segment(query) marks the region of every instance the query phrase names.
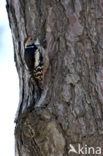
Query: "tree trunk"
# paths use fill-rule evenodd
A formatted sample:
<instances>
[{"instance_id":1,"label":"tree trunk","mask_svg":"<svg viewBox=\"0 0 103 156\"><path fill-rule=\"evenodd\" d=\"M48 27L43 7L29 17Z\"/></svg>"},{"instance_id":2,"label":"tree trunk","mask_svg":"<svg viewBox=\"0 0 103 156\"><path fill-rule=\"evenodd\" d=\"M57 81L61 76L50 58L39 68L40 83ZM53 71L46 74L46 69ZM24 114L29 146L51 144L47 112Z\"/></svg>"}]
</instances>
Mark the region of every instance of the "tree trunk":
<instances>
[{"instance_id":1,"label":"tree trunk","mask_svg":"<svg viewBox=\"0 0 103 156\"><path fill-rule=\"evenodd\" d=\"M103 43L103 0L35 0L28 1L24 0L7 0L7 8L14 46L14 53L17 70L19 76L20 98L19 105L15 121L16 123L15 133L16 151L16 156L71 156L76 154L73 152L76 152L81 155L85 154L90 155L95 154L93 155L101 154L103 147ZM24 52L24 38L29 35L35 35L39 37L42 46L45 47L46 51L49 55L50 65L45 77L44 90L40 98L35 86L31 83L29 72L25 69ZM80 151L79 147L83 147L82 151ZM89 151L89 147L95 148ZM77 151L70 152L75 149Z\"/></svg>"}]
</instances>

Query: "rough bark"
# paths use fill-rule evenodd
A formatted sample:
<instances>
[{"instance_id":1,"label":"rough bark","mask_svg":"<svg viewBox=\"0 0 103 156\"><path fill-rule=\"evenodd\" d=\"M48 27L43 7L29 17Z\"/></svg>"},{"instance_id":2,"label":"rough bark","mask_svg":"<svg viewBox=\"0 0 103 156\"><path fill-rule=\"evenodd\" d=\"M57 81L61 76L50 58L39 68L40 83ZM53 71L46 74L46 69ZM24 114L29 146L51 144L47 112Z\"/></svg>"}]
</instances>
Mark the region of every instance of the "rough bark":
<instances>
[{"instance_id":1,"label":"rough bark","mask_svg":"<svg viewBox=\"0 0 103 156\"><path fill-rule=\"evenodd\" d=\"M90 147L101 147L103 151L103 1L101 0L35 0L7 0L7 8L14 46L14 52L17 71L19 76L20 98L18 110L16 118L15 138L16 146L16 156L60 156L75 155L75 153L69 153L71 143L76 149L78 144ZM28 71L25 69L24 54L24 38L29 35L35 35L39 36L41 43L46 49L48 53L50 61L49 69L46 75L45 81L44 92L40 101L38 101L38 94L30 79ZM35 105L40 102L38 107Z\"/></svg>"}]
</instances>

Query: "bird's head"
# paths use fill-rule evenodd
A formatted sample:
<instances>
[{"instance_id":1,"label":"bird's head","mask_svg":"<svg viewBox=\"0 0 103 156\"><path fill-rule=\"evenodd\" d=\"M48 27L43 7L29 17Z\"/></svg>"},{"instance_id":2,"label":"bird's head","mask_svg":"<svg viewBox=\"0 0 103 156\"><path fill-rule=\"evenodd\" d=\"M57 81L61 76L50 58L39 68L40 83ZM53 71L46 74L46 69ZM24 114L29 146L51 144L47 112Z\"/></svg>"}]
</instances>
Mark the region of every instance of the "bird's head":
<instances>
[{"instance_id":1,"label":"bird's head","mask_svg":"<svg viewBox=\"0 0 103 156\"><path fill-rule=\"evenodd\" d=\"M24 40L24 42L25 48L31 45L34 45L39 46L40 44L39 40L37 40L39 39L34 37L34 36L27 36Z\"/></svg>"}]
</instances>

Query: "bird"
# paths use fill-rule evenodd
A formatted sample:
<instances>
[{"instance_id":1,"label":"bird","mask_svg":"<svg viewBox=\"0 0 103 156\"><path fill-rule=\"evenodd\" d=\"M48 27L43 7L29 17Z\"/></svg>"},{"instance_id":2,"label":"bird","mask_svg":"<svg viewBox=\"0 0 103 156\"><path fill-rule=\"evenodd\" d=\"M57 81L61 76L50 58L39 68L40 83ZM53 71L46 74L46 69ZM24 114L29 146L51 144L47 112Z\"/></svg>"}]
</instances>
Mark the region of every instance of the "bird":
<instances>
[{"instance_id":1,"label":"bird","mask_svg":"<svg viewBox=\"0 0 103 156\"><path fill-rule=\"evenodd\" d=\"M31 79L33 83L37 82L36 83L40 91L40 93L43 89L43 85L45 78L45 74L48 68L49 64L49 59L48 55L46 51L40 43L39 39L34 36L27 36L24 40L24 58L26 66L30 74Z\"/></svg>"}]
</instances>

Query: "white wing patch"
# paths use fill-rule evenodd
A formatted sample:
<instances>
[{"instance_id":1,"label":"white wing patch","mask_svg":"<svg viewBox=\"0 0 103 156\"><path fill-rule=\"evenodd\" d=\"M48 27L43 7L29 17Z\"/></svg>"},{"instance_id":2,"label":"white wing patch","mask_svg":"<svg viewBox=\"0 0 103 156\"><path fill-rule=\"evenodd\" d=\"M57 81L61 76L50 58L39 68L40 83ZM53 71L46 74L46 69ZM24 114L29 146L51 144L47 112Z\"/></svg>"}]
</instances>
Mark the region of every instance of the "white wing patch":
<instances>
[{"instance_id":1,"label":"white wing patch","mask_svg":"<svg viewBox=\"0 0 103 156\"><path fill-rule=\"evenodd\" d=\"M40 55L38 49L35 53L35 66L36 68L39 64L40 59L39 61L40 57L39 59Z\"/></svg>"}]
</instances>

